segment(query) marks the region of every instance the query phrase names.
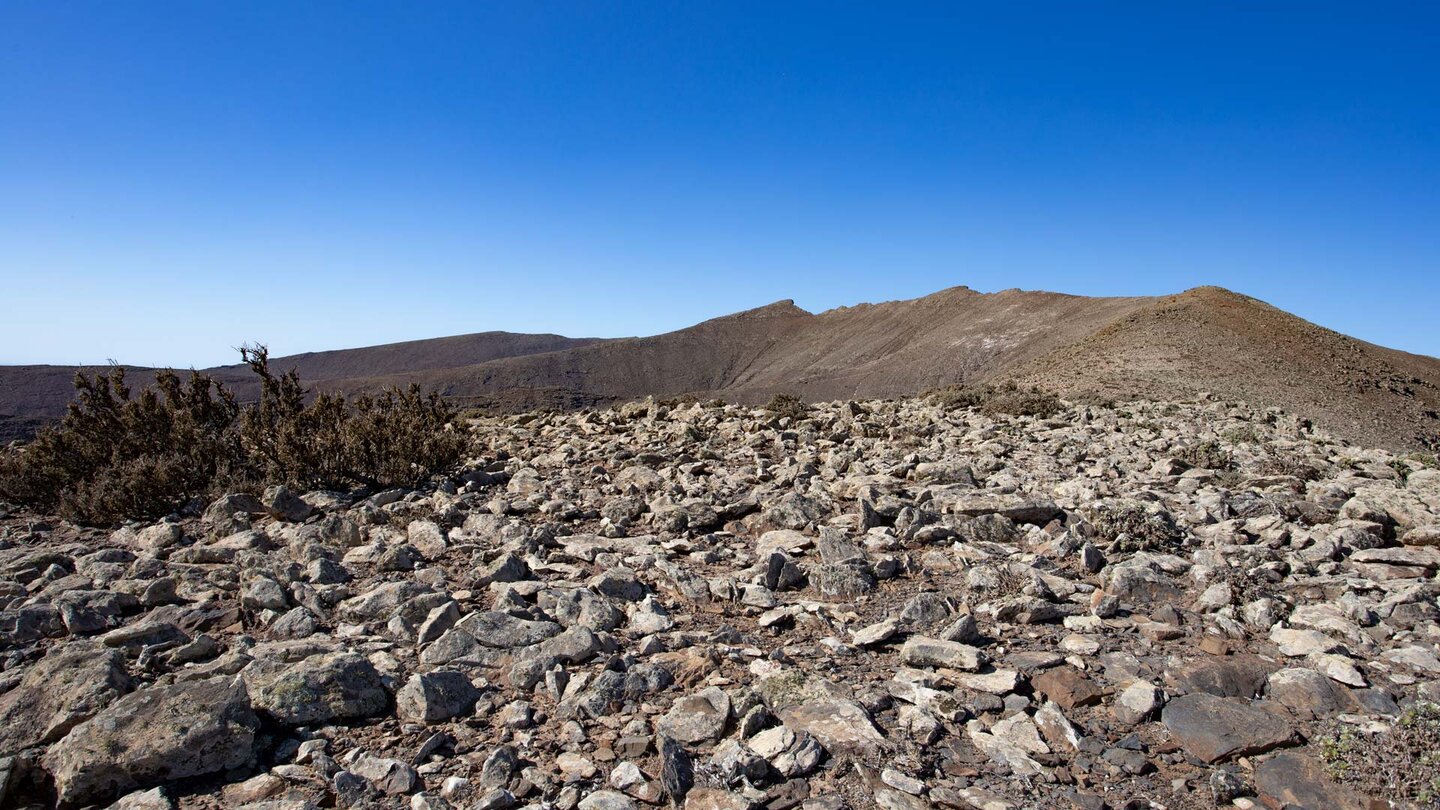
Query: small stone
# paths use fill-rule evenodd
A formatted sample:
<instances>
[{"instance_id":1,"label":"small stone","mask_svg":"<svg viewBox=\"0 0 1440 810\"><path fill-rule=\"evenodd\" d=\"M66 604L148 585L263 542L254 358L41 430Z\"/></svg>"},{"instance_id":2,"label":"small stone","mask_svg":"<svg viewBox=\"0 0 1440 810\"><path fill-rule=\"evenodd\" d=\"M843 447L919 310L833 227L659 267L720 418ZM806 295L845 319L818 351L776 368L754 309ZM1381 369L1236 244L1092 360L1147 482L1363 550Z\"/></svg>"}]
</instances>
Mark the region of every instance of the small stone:
<instances>
[{"instance_id":1,"label":"small stone","mask_svg":"<svg viewBox=\"0 0 1440 810\"><path fill-rule=\"evenodd\" d=\"M720 689L711 687L695 695L679 698L670 710L657 724L657 730L682 743L693 744L716 740L722 735L728 721L731 705L729 697Z\"/></svg>"},{"instance_id":2,"label":"small stone","mask_svg":"<svg viewBox=\"0 0 1440 810\"><path fill-rule=\"evenodd\" d=\"M442 722L470 712L481 694L462 672L448 671L413 675L396 694L396 713L402 719L413 722L430 723Z\"/></svg>"},{"instance_id":3,"label":"small stone","mask_svg":"<svg viewBox=\"0 0 1440 810\"><path fill-rule=\"evenodd\" d=\"M871 646L889 640L899 631L899 622L894 619L887 619L875 624L870 625L855 632L852 637L852 642L857 646Z\"/></svg>"},{"instance_id":4,"label":"small stone","mask_svg":"<svg viewBox=\"0 0 1440 810\"><path fill-rule=\"evenodd\" d=\"M970 672L977 672L986 661L983 652L976 648L962 643L918 636L912 636L903 645L900 652L901 660L908 665L924 667L941 667Z\"/></svg>"},{"instance_id":5,"label":"small stone","mask_svg":"<svg viewBox=\"0 0 1440 810\"><path fill-rule=\"evenodd\" d=\"M1129 726L1137 725L1147 719L1163 705L1163 694L1160 689L1149 683L1136 680L1118 694L1112 706L1112 714L1118 723Z\"/></svg>"},{"instance_id":6,"label":"small stone","mask_svg":"<svg viewBox=\"0 0 1440 810\"><path fill-rule=\"evenodd\" d=\"M1098 703L1103 698L1103 690L1077 669L1067 666L1048 669L1032 678L1031 683L1036 690L1066 710Z\"/></svg>"}]
</instances>

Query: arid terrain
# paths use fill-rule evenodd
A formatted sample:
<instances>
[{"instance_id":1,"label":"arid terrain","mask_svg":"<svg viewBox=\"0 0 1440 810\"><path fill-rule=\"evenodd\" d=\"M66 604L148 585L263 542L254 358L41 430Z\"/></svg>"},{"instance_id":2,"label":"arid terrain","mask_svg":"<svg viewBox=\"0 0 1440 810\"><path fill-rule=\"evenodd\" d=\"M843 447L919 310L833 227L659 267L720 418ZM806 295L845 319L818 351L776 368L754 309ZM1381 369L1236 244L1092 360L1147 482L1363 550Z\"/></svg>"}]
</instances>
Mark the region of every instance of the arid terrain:
<instances>
[{"instance_id":1,"label":"arid terrain","mask_svg":"<svg viewBox=\"0 0 1440 810\"><path fill-rule=\"evenodd\" d=\"M471 420L472 450L463 468L420 489L346 492L270 490L200 501L162 520L99 531L16 508L5 510L0 545L0 792L6 807L231 808L294 810L323 807L630 810L673 805L695 810L1002 808L1431 807L1440 793L1437 631L1440 558L1440 471L1433 456L1355 446L1287 412L1210 397L1106 404L1065 403L1047 416L1022 416L922 399L837 401L783 414L734 404L638 402L585 412L502 415ZM784 323L859 315L771 314ZM1153 301L1128 318L1161 318ZM1043 375L1045 350L1023 350Z\"/></svg>"},{"instance_id":2,"label":"arid terrain","mask_svg":"<svg viewBox=\"0 0 1440 810\"><path fill-rule=\"evenodd\" d=\"M1210 286L1167 297L1099 298L1014 290L983 294L958 286L920 299L844 307L812 315L787 300L654 337L601 340L497 332L278 358L277 366L298 368L304 380L320 389L357 393L415 381L460 403L500 412L602 405L651 396L697 395L759 405L777 393L790 393L810 401L911 396L944 385L1018 380L1071 396L1167 399L1210 393L1267 406L1282 406L1352 441L1399 450L1440 447L1440 361L1368 344L1312 324L1251 298ZM0 367L0 438L22 437L64 413L75 368L51 366ZM244 397L254 384L240 367L223 367L209 371ZM144 370L136 370L131 379L144 382Z\"/></svg>"}]
</instances>

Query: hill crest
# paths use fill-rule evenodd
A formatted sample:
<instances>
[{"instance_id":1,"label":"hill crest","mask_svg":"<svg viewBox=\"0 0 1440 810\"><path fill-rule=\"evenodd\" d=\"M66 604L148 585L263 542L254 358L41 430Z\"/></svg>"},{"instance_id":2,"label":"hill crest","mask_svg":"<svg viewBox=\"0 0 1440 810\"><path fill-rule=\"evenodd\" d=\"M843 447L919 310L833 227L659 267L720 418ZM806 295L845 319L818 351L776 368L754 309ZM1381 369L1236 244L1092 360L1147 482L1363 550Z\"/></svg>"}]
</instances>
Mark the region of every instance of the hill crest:
<instances>
[{"instance_id":1,"label":"hill crest","mask_svg":"<svg viewBox=\"0 0 1440 810\"><path fill-rule=\"evenodd\" d=\"M987 293L956 285L919 298L838 307L812 314L788 298L660 335L604 339L489 332L277 358L278 368L294 367L315 387L353 393L415 382L464 404L505 410L584 407L649 396L698 395L758 404L779 392L819 400L904 396L947 385L1013 380L1066 394L1169 399L1206 393L1290 409L1345 438L1387 447L1412 448L1440 445L1440 360L1376 346L1310 323L1249 296L1216 286L1201 286L1168 296L1094 297L1016 289ZM63 413L73 368L0 366L0 421L15 435ZM210 370L245 396L252 386L243 367L229 366Z\"/></svg>"}]
</instances>

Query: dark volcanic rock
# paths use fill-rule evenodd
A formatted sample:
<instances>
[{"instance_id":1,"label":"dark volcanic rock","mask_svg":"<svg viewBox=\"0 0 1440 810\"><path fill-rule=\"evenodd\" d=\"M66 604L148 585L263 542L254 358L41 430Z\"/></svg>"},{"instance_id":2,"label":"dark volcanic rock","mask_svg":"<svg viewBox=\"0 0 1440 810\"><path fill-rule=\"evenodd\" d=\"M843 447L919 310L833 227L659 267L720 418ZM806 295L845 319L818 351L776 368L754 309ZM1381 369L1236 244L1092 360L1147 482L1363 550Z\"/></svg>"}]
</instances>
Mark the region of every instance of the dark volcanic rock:
<instances>
[{"instance_id":1,"label":"dark volcanic rock","mask_svg":"<svg viewBox=\"0 0 1440 810\"><path fill-rule=\"evenodd\" d=\"M1262 753L1294 741L1294 731L1280 715L1237 698L1226 698L1201 693L1174 698L1166 705L1162 713L1163 724L1187 752L1205 762L1214 763L1238 756Z\"/></svg>"}]
</instances>

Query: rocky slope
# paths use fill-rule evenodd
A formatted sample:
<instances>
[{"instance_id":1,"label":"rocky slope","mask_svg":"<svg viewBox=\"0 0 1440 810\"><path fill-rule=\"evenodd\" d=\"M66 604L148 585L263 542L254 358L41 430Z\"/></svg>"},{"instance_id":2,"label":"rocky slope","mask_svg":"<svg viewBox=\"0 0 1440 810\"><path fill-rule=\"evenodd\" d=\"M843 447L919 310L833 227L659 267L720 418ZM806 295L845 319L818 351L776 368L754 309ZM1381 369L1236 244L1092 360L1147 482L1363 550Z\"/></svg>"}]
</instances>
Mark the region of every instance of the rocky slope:
<instances>
[{"instance_id":1,"label":"rocky slope","mask_svg":"<svg viewBox=\"0 0 1440 810\"><path fill-rule=\"evenodd\" d=\"M1283 406L1352 441L1395 449L1440 448L1440 361L1368 344L1306 322L1253 299L1211 286L1173 296L1100 298L1014 290L985 294L958 286L919 299L844 307L812 315L787 300L658 336L598 341L495 333L277 359L277 368L299 367L301 377L319 387L357 393L414 382L466 404L502 411L585 407L654 396L690 394L756 405L783 391L812 401L907 396L948 384L1021 380L1068 394L1168 399L1210 392L1263 405ZM37 418L59 416L69 398L69 370L0 369L0 439L8 419L14 436L32 428ZM251 384L245 372L229 366L213 371L245 395Z\"/></svg>"},{"instance_id":2,"label":"rocky slope","mask_svg":"<svg viewBox=\"0 0 1440 810\"><path fill-rule=\"evenodd\" d=\"M159 523L99 533L12 511L0 540L0 789L5 807L252 808L348 807L627 810L671 804L691 809L1301 807L1426 806L1440 721L1422 707L1439 696L1440 476L1431 459L1349 446L1284 413L1211 400L1072 407L1048 420L947 410L914 400L827 403L795 421L735 406L632 404L602 411L479 419L474 464L430 491L230 495Z\"/></svg>"},{"instance_id":3,"label":"rocky slope","mask_svg":"<svg viewBox=\"0 0 1440 810\"><path fill-rule=\"evenodd\" d=\"M1327 330L1251 298L1211 286L1173 296L1103 298L1014 290L985 294L957 286L919 299L845 307L812 315L786 301L660 336L612 341L566 351L509 358L470 367L338 381L336 387L356 391L415 381L458 399L486 404L503 393L511 403L535 406L567 401L589 404L677 394L715 396L755 405L782 391L815 400L909 396L950 384L1020 380L1073 396L1089 395L1167 399L1213 392L1225 397L1287 408L1346 438L1372 445L1406 449L1440 447L1440 360L1385 349Z\"/></svg>"},{"instance_id":4,"label":"rocky slope","mask_svg":"<svg viewBox=\"0 0 1440 810\"><path fill-rule=\"evenodd\" d=\"M294 368L307 383L320 384L335 380L405 372L411 373L470 366L507 357L564 350L594 344L599 339L562 337L557 335L488 332L397 343L360 348L308 353L275 358L276 367L287 371ZM0 366L0 442L31 437L39 427L61 417L74 396L73 379L78 370L91 375L109 370L103 366L26 365L22 366ZM244 365L230 365L205 370L245 399L259 396L254 376ZM127 378L138 386L150 383L154 369L126 365Z\"/></svg>"}]
</instances>

